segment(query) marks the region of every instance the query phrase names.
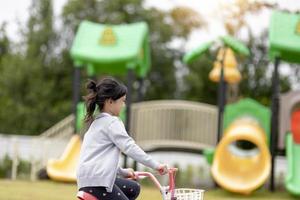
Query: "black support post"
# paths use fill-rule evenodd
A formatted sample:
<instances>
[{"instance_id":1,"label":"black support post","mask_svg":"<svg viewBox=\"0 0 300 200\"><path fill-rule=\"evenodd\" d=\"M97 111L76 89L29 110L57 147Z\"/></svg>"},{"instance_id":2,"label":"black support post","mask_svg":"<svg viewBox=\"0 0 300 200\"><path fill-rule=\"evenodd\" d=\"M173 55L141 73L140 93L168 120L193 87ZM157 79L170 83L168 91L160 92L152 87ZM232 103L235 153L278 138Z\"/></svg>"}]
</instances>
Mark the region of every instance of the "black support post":
<instances>
[{"instance_id":1,"label":"black support post","mask_svg":"<svg viewBox=\"0 0 300 200\"><path fill-rule=\"evenodd\" d=\"M272 93L271 114L271 125L270 146L270 150L272 158L271 161L271 170L270 185L270 189L271 191L275 191L275 162L278 140L278 132L279 126L278 128L279 104L279 96L280 90L279 79L278 66L279 68L280 59L276 57L275 59L275 63L274 68L272 80Z\"/></svg>"},{"instance_id":2,"label":"black support post","mask_svg":"<svg viewBox=\"0 0 300 200\"><path fill-rule=\"evenodd\" d=\"M144 97L144 93L143 89L144 85L144 78L139 78L138 80L139 84L138 91L137 102L143 101Z\"/></svg>"},{"instance_id":3,"label":"black support post","mask_svg":"<svg viewBox=\"0 0 300 200\"><path fill-rule=\"evenodd\" d=\"M143 78L139 78L138 80L139 84L137 100L138 102L143 101L144 95L143 90L144 80ZM133 168L136 172L137 168L137 161L134 160L133 164Z\"/></svg>"},{"instance_id":4,"label":"black support post","mask_svg":"<svg viewBox=\"0 0 300 200\"><path fill-rule=\"evenodd\" d=\"M222 57L221 66L220 80L218 86L218 119L217 140L217 144L218 144L222 136L223 128L223 117L224 109L226 102L226 88L227 86L224 77L224 65L226 49L225 49Z\"/></svg>"},{"instance_id":5,"label":"black support post","mask_svg":"<svg viewBox=\"0 0 300 200\"><path fill-rule=\"evenodd\" d=\"M73 98L72 113L73 113L75 117L74 128L74 134L78 132L80 130L76 130L77 114L77 104L79 103L80 99L80 68L78 67L74 67L73 84Z\"/></svg>"},{"instance_id":6,"label":"black support post","mask_svg":"<svg viewBox=\"0 0 300 200\"><path fill-rule=\"evenodd\" d=\"M133 75L133 70L131 69L128 70L127 79L127 89L128 89L126 97L126 119L125 126L128 133L129 133L130 129L130 115L132 100L132 93ZM126 155L124 157L124 168L127 168L128 166L128 159Z\"/></svg>"}]
</instances>

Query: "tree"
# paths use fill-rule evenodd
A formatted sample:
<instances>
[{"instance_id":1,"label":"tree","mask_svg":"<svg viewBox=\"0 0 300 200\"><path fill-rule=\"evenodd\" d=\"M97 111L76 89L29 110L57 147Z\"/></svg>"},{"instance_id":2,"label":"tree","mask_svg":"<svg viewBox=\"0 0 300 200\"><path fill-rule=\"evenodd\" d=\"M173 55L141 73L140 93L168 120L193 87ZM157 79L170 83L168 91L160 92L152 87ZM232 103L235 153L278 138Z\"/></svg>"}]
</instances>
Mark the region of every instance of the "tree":
<instances>
[{"instance_id":1,"label":"tree","mask_svg":"<svg viewBox=\"0 0 300 200\"><path fill-rule=\"evenodd\" d=\"M10 51L10 42L8 36L7 38L6 29L6 23L3 23L0 28L0 63L2 58L2 57L9 53Z\"/></svg>"},{"instance_id":2,"label":"tree","mask_svg":"<svg viewBox=\"0 0 300 200\"><path fill-rule=\"evenodd\" d=\"M1 122L1 132L20 134L38 134L45 130L70 113L71 109L71 88L70 82L71 78L68 70L60 65L59 56L55 55L56 47L56 35L53 25L52 0L34 0L30 8L30 14L29 19L25 28L21 28L22 36L22 43L14 45L15 49L14 53L3 58L2 67L2 75L0 78L0 83L2 95L1 114L0 118Z\"/></svg>"},{"instance_id":3,"label":"tree","mask_svg":"<svg viewBox=\"0 0 300 200\"><path fill-rule=\"evenodd\" d=\"M277 4L273 3L272 4L268 2L259 1L241 0L235 0L230 3L227 2L223 4L220 4L220 16L223 22L224 27L227 33L233 36L238 36L239 32L244 28L248 29L248 34L252 36L252 30L251 32L250 26L246 18L247 15L252 15L259 14L262 10L267 9L273 9L277 7Z\"/></svg>"},{"instance_id":4,"label":"tree","mask_svg":"<svg viewBox=\"0 0 300 200\"><path fill-rule=\"evenodd\" d=\"M211 70L213 65L213 62L212 55L216 53L212 51L207 54L207 56L203 56L198 60L189 65L189 73L184 77L185 83L184 97L189 100L201 102L211 104L217 104L217 89L218 87L216 83L214 83L210 80L208 75Z\"/></svg>"}]
</instances>

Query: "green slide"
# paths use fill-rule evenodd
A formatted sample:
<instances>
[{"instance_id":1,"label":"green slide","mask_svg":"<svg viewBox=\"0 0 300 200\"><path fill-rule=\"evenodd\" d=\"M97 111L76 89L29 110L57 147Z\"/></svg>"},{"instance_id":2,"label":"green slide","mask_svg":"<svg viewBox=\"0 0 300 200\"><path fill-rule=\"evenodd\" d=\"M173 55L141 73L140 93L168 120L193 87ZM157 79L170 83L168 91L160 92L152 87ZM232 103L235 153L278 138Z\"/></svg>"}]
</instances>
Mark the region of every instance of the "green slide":
<instances>
[{"instance_id":1,"label":"green slide","mask_svg":"<svg viewBox=\"0 0 300 200\"><path fill-rule=\"evenodd\" d=\"M294 195L300 195L300 167L299 169L300 163L300 144L297 144L293 142L293 138L291 133L288 133L286 139L286 154L288 162L288 170L287 175L285 181L285 185L287 190Z\"/></svg>"}]
</instances>

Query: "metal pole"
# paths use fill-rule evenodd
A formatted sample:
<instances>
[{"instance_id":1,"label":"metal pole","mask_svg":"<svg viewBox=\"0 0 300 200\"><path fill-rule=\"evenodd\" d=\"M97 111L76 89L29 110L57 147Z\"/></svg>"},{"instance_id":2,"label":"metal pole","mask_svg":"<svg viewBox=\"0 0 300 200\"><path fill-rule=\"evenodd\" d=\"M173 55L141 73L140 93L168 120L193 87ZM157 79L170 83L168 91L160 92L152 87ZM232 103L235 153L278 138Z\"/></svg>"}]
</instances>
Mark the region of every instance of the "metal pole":
<instances>
[{"instance_id":1,"label":"metal pole","mask_svg":"<svg viewBox=\"0 0 300 200\"><path fill-rule=\"evenodd\" d=\"M272 93L271 114L271 126L270 145L270 149L272 158L271 159L271 170L270 185L270 189L272 192L275 191L275 162L276 154L278 139L278 131L279 127L278 126L279 106L279 95L280 91L279 78L278 68L280 63L280 59L277 57L275 58L275 62L272 80Z\"/></svg>"},{"instance_id":2,"label":"metal pole","mask_svg":"<svg viewBox=\"0 0 300 200\"><path fill-rule=\"evenodd\" d=\"M137 99L138 97L137 102L138 102L142 101L144 97L143 88L144 82L144 78L139 78L138 80L139 84L138 93ZM137 168L137 161L134 160L133 164L133 168L136 172Z\"/></svg>"},{"instance_id":3,"label":"metal pole","mask_svg":"<svg viewBox=\"0 0 300 200\"><path fill-rule=\"evenodd\" d=\"M126 119L125 126L128 133L129 133L130 129L130 114L131 110L132 96L132 92L133 74L133 70L131 69L128 70L127 79L127 89L128 89L126 97ZM127 168L128 164L128 160L126 155L124 155L124 168Z\"/></svg>"},{"instance_id":4,"label":"metal pole","mask_svg":"<svg viewBox=\"0 0 300 200\"><path fill-rule=\"evenodd\" d=\"M77 104L79 103L80 99L80 69L79 67L75 67L74 69L73 82L73 102L72 111L75 117L74 124L74 134L75 134L80 130L77 130L77 125L76 127L77 119Z\"/></svg>"},{"instance_id":5,"label":"metal pole","mask_svg":"<svg viewBox=\"0 0 300 200\"><path fill-rule=\"evenodd\" d=\"M144 85L144 78L139 78L138 80L139 84L137 102L143 101L144 95L143 87Z\"/></svg>"},{"instance_id":6,"label":"metal pole","mask_svg":"<svg viewBox=\"0 0 300 200\"><path fill-rule=\"evenodd\" d=\"M217 138L217 145L220 140L222 135L223 129L223 116L224 108L226 101L226 83L224 79L224 63L226 50L225 48L222 58L221 65L221 69L220 80L218 86L218 121Z\"/></svg>"}]
</instances>

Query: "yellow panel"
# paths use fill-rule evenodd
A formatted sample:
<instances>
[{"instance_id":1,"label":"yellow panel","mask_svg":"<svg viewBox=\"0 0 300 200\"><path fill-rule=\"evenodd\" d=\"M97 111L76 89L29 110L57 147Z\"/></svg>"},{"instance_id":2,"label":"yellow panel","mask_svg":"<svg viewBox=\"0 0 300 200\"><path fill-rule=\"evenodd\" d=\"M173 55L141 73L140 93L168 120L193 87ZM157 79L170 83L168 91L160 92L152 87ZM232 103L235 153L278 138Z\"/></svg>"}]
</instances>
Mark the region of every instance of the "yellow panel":
<instances>
[{"instance_id":1,"label":"yellow panel","mask_svg":"<svg viewBox=\"0 0 300 200\"><path fill-rule=\"evenodd\" d=\"M81 140L80 136L76 135L74 135L71 139L64 152L60 159L56 160L55 159L51 160L48 161L47 168L47 173L48 175L52 180L66 182L76 182L76 169L79 157L80 150L81 146Z\"/></svg>"}]
</instances>

